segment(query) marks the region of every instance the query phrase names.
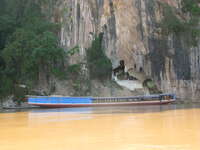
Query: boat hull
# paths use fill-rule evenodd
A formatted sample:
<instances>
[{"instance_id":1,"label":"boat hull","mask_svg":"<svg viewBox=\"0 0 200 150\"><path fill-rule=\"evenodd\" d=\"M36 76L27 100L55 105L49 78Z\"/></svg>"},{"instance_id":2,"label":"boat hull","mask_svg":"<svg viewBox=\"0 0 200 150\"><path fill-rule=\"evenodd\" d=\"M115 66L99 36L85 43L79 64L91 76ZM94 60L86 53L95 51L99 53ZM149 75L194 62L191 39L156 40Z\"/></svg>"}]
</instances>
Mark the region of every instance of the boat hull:
<instances>
[{"instance_id":1,"label":"boat hull","mask_svg":"<svg viewBox=\"0 0 200 150\"><path fill-rule=\"evenodd\" d=\"M106 106L118 106L133 105L162 105L171 103L175 101L176 100L163 100L161 101L148 101L136 102L132 102L116 103L118 102L114 103L99 103L83 104L59 104L43 103L29 103L29 104L42 107L53 108L61 108L76 107L91 107Z\"/></svg>"},{"instance_id":2,"label":"boat hull","mask_svg":"<svg viewBox=\"0 0 200 150\"><path fill-rule=\"evenodd\" d=\"M134 105L158 105L167 104L171 103L175 101L175 95L173 94L159 94L157 95L142 96L124 97L76 97L48 96L37 96L29 97L28 100L28 104L36 106L53 108L57 108L74 107L82 107L101 106L111 106Z\"/></svg>"}]
</instances>

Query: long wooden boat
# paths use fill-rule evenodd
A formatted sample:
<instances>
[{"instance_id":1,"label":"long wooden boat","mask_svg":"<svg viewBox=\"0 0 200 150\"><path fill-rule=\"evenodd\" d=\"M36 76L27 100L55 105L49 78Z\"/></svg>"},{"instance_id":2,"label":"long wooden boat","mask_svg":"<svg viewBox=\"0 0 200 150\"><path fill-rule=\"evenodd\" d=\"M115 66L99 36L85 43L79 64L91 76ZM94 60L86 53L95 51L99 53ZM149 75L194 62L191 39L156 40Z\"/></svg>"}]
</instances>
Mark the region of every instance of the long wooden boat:
<instances>
[{"instance_id":1,"label":"long wooden boat","mask_svg":"<svg viewBox=\"0 0 200 150\"><path fill-rule=\"evenodd\" d=\"M28 97L28 104L36 106L46 107L55 108L74 107L80 107L99 106L103 106L122 105L155 105L168 104L174 102L176 98L175 94L158 94L156 95L141 96L123 97L73 97L53 96L32 96Z\"/></svg>"}]
</instances>

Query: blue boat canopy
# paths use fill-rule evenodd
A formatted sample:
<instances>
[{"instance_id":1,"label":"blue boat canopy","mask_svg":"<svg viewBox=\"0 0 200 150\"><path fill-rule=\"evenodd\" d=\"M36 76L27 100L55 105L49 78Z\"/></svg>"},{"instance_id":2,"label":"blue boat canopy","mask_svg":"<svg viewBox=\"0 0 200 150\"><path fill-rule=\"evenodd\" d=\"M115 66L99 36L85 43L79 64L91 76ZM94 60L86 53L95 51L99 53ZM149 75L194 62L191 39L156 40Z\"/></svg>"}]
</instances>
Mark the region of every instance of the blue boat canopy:
<instances>
[{"instance_id":1,"label":"blue boat canopy","mask_svg":"<svg viewBox=\"0 0 200 150\"><path fill-rule=\"evenodd\" d=\"M38 96L36 97L32 97L28 98L28 103L34 103L49 104L49 103L54 104L88 104L92 103L92 98L88 97L54 97L42 96Z\"/></svg>"}]
</instances>

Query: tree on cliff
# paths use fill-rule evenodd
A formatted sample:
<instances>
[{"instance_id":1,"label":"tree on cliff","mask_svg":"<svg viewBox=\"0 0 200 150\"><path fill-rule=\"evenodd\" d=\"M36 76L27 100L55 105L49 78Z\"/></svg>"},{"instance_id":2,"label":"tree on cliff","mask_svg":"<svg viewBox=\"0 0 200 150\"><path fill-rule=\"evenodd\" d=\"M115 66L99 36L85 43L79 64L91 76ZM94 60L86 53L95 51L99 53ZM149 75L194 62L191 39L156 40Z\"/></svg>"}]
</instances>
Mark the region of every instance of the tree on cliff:
<instances>
[{"instance_id":1,"label":"tree on cliff","mask_svg":"<svg viewBox=\"0 0 200 150\"><path fill-rule=\"evenodd\" d=\"M63 49L59 46L59 42L57 38L57 32L60 26L49 21L48 21L42 13L41 6L34 0L10 0L12 1L1 0L0 3L0 21L0 95L3 97L13 92L14 85L19 83L28 84L32 84L33 82L38 80L40 71L45 72L49 75L54 74L58 74L60 67L62 64L65 54Z\"/></svg>"},{"instance_id":2,"label":"tree on cliff","mask_svg":"<svg viewBox=\"0 0 200 150\"><path fill-rule=\"evenodd\" d=\"M90 78L95 79L102 79L109 78L111 77L112 69L112 65L110 61L105 54L103 50L102 45L103 33L101 33L97 36L95 36L95 37L90 48L87 51L87 60L89 69L90 77Z\"/></svg>"}]
</instances>

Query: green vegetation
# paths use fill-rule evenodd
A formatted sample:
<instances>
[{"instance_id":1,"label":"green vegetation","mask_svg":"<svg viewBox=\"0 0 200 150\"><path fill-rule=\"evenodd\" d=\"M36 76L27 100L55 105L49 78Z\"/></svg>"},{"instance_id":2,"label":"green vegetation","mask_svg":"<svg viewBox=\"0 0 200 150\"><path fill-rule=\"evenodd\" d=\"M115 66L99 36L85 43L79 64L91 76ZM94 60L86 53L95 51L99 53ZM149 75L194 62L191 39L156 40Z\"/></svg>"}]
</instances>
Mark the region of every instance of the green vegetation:
<instances>
[{"instance_id":1,"label":"green vegetation","mask_svg":"<svg viewBox=\"0 0 200 150\"><path fill-rule=\"evenodd\" d=\"M81 74L81 66L82 68L81 64L74 64L69 66L68 65L67 72L67 77L73 80L77 80L78 78Z\"/></svg>"},{"instance_id":2,"label":"green vegetation","mask_svg":"<svg viewBox=\"0 0 200 150\"><path fill-rule=\"evenodd\" d=\"M80 51L79 46L76 46L71 49L67 51L67 55L70 56L72 56Z\"/></svg>"},{"instance_id":3,"label":"green vegetation","mask_svg":"<svg viewBox=\"0 0 200 150\"><path fill-rule=\"evenodd\" d=\"M92 79L106 79L111 77L112 69L112 65L110 61L106 56L102 48L102 43L103 33L101 33L97 36L95 36L94 41L93 39L92 45L87 51L87 59L89 70L91 80Z\"/></svg>"},{"instance_id":4,"label":"green vegetation","mask_svg":"<svg viewBox=\"0 0 200 150\"><path fill-rule=\"evenodd\" d=\"M0 100L9 95L15 95L15 99L20 99L24 94L22 93L33 90L31 88L39 82L46 78L47 82L52 76L64 79L71 79L73 83L72 88L73 88L80 93L79 91L87 91L89 85L85 86L89 79L85 76L87 71L81 69L88 67L91 79L105 79L111 77L112 68L110 60L106 56L102 48L102 42L103 34L96 35L91 47L87 51L87 63L83 64L82 63L78 64L69 65L64 69L64 60L66 63L66 58L70 57L79 52L79 47L77 46L65 52L59 45L59 40L57 36L60 29L60 24L50 22L56 2L56 0L0 0ZM26 88L17 88L23 84ZM62 10L67 12L67 9ZM82 95L87 93L85 92Z\"/></svg>"},{"instance_id":5,"label":"green vegetation","mask_svg":"<svg viewBox=\"0 0 200 150\"><path fill-rule=\"evenodd\" d=\"M38 81L39 75L41 71L46 73L48 76L52 75L59 76L62 72L63 62L65 54L64 50L59 47L57 36L57 32L59 28L59 25L48 21L42 13L41 5L34 0L1 0L0 3L0 96L3 97L10 94L14 92L15 85L20 84L32 85L32 83Z\"/></svg>"},{"instance_id":6,"label":"green vegetation","mask_svg":"<svg viewBox=\"0 0 200 150\"><path fill-rule=\"evenodd\" d=\"M163 9L164 7L163 11L164 17L161 23L161 26L165 35L166 34L168 35L170 33L179 33L184 31L185 29L184 22L177 17L174 11L169 5L165 4L163 4Z\"/></svg>"},{"instance_id":7,"label":"green vegetation","mask_svg":"<svg viewBox=\"0 0 200 150\"><path fill-rule=\"evenodd\" d=\"M164 16L163 20L161 22L161 26L163 33L168 35L168 34L172 33L186 35L187 41L190 45L195 46L197 46L197 43L200 36L199 20L200 16L200 9L198 0L182 0L182 10L185 16L188 16L189 14L189 17L185 17L178 15L177 14L173 8L166 4L162 4L164 9L164 13L163 11Z\"/></svg>"},{"instance_id":8,"label":"green vegetation","mask_svg":"<svg viewBox=\"0 0 200 150\"><path fill-rule=\"evenodd\" d=\"M182 0L182 7L183 5L182 10L187 13L188 12L193 16L199 16L200 14L199 0Z\"/></svg>"}]
</instances>

